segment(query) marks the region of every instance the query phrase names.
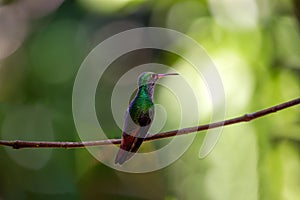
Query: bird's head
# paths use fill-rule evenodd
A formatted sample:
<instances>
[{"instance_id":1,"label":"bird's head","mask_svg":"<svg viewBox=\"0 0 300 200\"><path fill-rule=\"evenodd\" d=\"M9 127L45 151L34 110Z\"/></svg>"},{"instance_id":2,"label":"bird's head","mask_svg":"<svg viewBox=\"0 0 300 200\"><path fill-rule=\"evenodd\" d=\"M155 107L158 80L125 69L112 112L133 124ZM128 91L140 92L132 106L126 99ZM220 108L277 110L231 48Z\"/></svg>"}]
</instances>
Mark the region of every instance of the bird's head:
<instances>
[{"instance_id":1,"label":"bird's head","mask_svg":"<svg viewBox=\"0 0 300 200\"><path fill-rule=\"evenodd\" d=\"M166 76L176 75L180 75L176 73L163 74L159 74L151 72L145 72L141 74L140 75L138 79L138 83L139 87L145 85L154 86L155 82L159 79Z\"/></svg>"}]
</instances>

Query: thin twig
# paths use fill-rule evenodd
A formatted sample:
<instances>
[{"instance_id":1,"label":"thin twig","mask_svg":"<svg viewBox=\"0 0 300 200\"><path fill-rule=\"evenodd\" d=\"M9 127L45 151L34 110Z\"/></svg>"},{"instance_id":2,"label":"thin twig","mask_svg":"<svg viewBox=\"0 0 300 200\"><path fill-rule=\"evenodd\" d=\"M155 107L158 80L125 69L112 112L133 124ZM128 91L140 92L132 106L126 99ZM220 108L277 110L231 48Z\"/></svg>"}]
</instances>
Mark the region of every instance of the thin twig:
<instances>
[{"instance_id":1,"label":"thin twig","mask_svg":"<svg viewBox=\"0 0 300 200\"><path fill-rule=\"evenodd\" d=\"M271 107L255 112L248 114L243 115L239 117L234 118L209 124L192 127L185 128L177 130L168 131L156 134L144 139L147 141L155 140L174 136L187 134L189 133L211 129L238 123L243 122L247 122L261 117L293 106L300 104L300 98L299 98ZM120 144L122 139L110 139L108 140L91 141L79 142L59 142L37 141L28 141L16 140L14 141L0 140L0 146L9 146L15 149L26 148L78 148L88 146L98 146L103 145Z\"/></svg>"}]
</instances>

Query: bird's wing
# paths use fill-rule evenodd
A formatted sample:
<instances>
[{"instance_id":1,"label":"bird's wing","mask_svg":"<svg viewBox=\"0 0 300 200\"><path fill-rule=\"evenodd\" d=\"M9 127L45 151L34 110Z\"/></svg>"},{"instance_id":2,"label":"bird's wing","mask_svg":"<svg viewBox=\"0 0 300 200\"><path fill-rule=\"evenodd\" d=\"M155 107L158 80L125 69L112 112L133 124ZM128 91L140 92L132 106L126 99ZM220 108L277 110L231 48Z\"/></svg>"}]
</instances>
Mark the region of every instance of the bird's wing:
<instances>
[{"instance_id":1,"label":"bird's wing","mask_svg":"<svg viewBox=\"0 0 300 200\"><path fill-rule=\"evenodd\" d=\"M129 112L126 113L124 126L122 134L122 140L119 151L116 158L115 163L123 164L125 161L132 157L137 150L138 150L147 134L148 131L151 123L152 113L153 112L151 109L144 113L143 112L139 113L139 118L137 119L137 123L132 120L130 115Z\"/></svg>"}]
</instances>

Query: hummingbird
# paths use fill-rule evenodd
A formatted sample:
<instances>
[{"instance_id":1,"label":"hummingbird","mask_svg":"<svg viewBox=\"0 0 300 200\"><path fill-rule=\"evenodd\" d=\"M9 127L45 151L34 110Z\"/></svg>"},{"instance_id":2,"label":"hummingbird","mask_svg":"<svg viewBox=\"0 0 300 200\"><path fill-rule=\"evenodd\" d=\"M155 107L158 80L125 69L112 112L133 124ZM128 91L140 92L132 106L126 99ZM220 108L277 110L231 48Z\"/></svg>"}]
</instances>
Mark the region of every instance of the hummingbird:
<instances>
[{"instance_id":1,"label":"hummingbird","mask_svg":"<svg viewBox=\"0 0 300 200\"><path fill-rule=\"evenodd\" d=\"M145 72L140 74L138 80L138 90L136 95L130 103L126 111L125 115L123 128L122 133L122 138L119 150L116 156L115 160L115 164L119 164L121 165L135 154L141 145L145 138L147 134L153 119L154 115L154 109L153 96L155 84L157 80L163 77L174 75L180 75L176 73L161 74L150 72Z\"/></svg>"}]
</instances>

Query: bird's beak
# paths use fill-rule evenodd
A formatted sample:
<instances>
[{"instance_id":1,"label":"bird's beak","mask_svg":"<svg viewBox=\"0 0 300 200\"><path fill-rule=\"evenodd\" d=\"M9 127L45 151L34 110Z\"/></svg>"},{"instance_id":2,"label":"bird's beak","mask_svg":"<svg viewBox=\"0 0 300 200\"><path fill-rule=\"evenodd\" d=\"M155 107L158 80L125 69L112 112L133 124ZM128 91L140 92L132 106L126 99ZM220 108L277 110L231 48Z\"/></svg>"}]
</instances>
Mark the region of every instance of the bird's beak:
<instances>
[{"instance_id":1,"label":"bird's beak","mask_svg":"<svg viewBox=\"0 0 300 200\"><path fill-rule=\"evenodd\" d=\"M157 74L157 77L160 78L167 76L178 75L180 74L177 73L170 73L166 74Z\"/></svg>"}]
</instances>

